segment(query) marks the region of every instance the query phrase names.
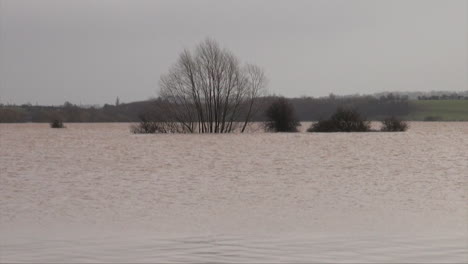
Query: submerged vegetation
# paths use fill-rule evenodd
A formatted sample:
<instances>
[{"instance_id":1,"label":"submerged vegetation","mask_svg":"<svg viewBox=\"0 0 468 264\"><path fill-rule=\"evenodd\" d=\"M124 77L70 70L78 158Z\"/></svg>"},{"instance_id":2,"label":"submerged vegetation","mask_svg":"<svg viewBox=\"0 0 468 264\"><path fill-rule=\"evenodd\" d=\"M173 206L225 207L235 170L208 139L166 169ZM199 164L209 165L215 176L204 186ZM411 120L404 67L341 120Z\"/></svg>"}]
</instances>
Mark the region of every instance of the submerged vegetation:
<instances>
[{"instance_id":1,"label":"submerged vegetation","mask_svg":"<svg viewBox=\"0 0 468 264\"><path fill-rule=\"evenodd\" d=\"M339 108L331 117L330 119L322 120L318 122L312 124L310 128L306 131L311 132L374 132L377 130L372 130L371 127L370 122L365 120L361 115L356 109L349 109ZM403 121L396 117L392 116L381 121L382 125L381 126L380 131L385 132L402 132L407 130L409 126L407 122Z\"/></svg>"},{"instance_id":2,"label":"submerged vegetation","mask_svg":"<svg viewBox=\"0 0 468 264\"><path fill-rule=\"evenodd\" d=\"M336 112L332 115L330 119L325 120L321 120L311 125L311 127L306 131L311 132L370 132L370 122L361 117L361 115L356 109L352 109L338 108Z\"/></svg>"},{"instance_id":3,"label":"submerged vegetation","mask_svg":"<svg viewBox=\"0 0 468 264\"><path fill-rule=\"evenodd\" d=\"M130 126L131 132L135 134L145 134L166 133L183 133L185 130L180 130L181 128L180 124L165 121L157 111L147 111L143 114L139 114L139 122Z\"/></svg>"},{"instance_id":4,"label":"submerged vegetation","mask_svg":"<svg viewBox=\"0 0 468 264\"><path fill-rule=\"evenodd\" d=\"M301 125L297 118L294 107L285 97L281 97L273 101L267 109L265 113L266 117L265 126L265 130L271 132L298 132L297 127Z\"/></svg>"},{"instance_id":5,"label":"submerged vegetation","mask_svg":"<svg viewBox=\"0 0 468 264\"><path fill-rule=\"evenodd\" d=\"M381 131L386 132L402 132L407 130L408 129L408 125L407 122L405 122L395 117L391 117L383 120L382 123Z\"/></svg>"},{"instance_id":6,"label":"submerged vegetation","mask_svg":"<svg viewBox=\"0 0 468 264\"><path fill-rule=\"evenodd\" d=\"M141 115L140 119L141 118L140 122L131 126L131 132L135 134L151 134L161 132L161 128L158 122L147 119L144 115Z\"/></svg>"},{"instance_id":7,"label":"submerged vegetation","mask_svg":"<svg viewBox=\"0 0 468 264\"><path fill-rule=\"evenodd\" d=\"M50 127L53 128L65 128L65 127L62 120L59 118L54 118L50 123Z\"/></svg>"}]
</instances>

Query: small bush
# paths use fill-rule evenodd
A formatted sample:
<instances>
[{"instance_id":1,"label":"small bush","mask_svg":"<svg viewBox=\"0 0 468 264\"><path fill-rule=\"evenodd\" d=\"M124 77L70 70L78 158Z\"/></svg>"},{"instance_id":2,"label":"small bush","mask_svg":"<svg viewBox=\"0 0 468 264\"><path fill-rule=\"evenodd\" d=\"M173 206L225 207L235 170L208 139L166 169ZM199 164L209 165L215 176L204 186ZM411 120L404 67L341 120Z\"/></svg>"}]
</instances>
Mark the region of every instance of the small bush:
<instances>
[{"instance_id":1,"label":"small bush","mask_svg":"<svg viewBox=\"0 0 468 264\"><path fill-rule=\"evenodd\" d=\"M57 119L53 119L50 123L50 127L53 128L65 128L65 127L61 119L55 118Z\"/></svg>"},{"instance_id":2,"label":"small bush","mask_svg":"<svg viewBox=\"0 0 468 264\"><path fill-rule=\"evenodd\" d=\"M369 122L362 118L358 111L353 109L348 109L338 108L336 112L332 115L330 119L326 120L322 120L316 123L312 124L310 128L306 131L311 132L367 132L371 131Z\"/></svg>"},{"instance_id":3,"label":"small bush","mask_svg":"<svg viewBox=\"0 0 468 264\"><path fill-rule=\"evenodd\" d=\"M161 123L152 120L146 115L141 115L139 116L140 122L131 126L131 132L135 134L147 134L162 133L166 133L165 128L164 130L161 124Z\"/></svg>"},{"instance_id":4,"label":"small bush","mask_svg":"<svg viewBox=\"0 0 468 264\"><path fill-rule=\"evenodd\" d=\"M396 118L397 117L391 117L383 120L382 123L381 131L386 132L397 132L406 131L408 128L408 124L405 122Z\"/></svg>"},{"instance_id":5,"label":"small bush","mask_svg":"<svg viewBox=\"0 0 468 264\"><path fill-rule=\"evenodd\" d=\"M296 116L294 107L286 98L280 97L273 102L266 110L265 115L266 115L265 130L273 132L296 132L298 131L297 127L301 125Z\"/></svg>"},{"instance_id":6,"label":"small bush","mask_svg":"<svg viewBox=\"0 0 468 264\"><path fill-rule=\"evenodd\" d=\"M159 133L159 127L157 123L156 122L146 121L140 121L139 123L131 126L131 132L135 134L148 134Z\"/></svg>"}]
</instances>

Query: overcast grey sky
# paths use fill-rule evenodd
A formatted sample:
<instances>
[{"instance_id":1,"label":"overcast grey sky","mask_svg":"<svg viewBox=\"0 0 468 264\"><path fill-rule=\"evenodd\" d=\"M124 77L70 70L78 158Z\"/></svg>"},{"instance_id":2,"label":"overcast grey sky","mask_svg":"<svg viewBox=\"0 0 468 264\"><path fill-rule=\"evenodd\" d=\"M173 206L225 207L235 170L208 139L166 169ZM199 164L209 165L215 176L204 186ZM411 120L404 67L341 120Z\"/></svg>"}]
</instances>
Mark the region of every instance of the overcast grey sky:
<instances>
[{"instance_id":1,"label":"overcast grey sky","mask_svg":"<svg viewBox=\"0 0 468 264\"><path fill-rule=\"evenodd\" d=\"M157 96L159 78L175 61L183 48L191 48L207 37L213 37L244 61L262 66L268 75L270 92L287 96L369 93L391 91L467 90L468 61L467 52L468 0L380 0L238 1L214 1L188 0L184 1L56 0L0 0L0 103L61 104L65 101L87 104L113 103L118 95L124 103Z\"/></svg>"}]
</instances>

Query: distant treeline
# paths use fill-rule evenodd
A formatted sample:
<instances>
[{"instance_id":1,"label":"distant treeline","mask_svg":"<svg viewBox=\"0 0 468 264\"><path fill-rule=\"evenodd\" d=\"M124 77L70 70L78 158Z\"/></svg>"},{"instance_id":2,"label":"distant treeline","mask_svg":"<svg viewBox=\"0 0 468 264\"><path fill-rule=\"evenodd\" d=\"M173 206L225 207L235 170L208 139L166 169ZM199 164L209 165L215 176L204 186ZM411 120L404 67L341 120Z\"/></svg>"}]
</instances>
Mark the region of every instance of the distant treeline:
<instances>
[{"instance_id":1,"label":"distant treeline","mask_svg":"<svg viewBox=\"0 0 468 264\"><path fill-rule=\"evenodd\" d=\"M451 94L447 95L448 94L440 95L422 96L418 96L417 100L468 100L468 95L466 96L461 95L454 93L455 94Z\"/></svg>"},{"instance_id":2,"label":"distant treeline","mask_svg":"<svg viewBox=\"0 0 468 264\"><path fill-rule=\"evenodd\" d=\"M82 107L67 102L61 106L42 106L26 104L18 106L14 105L0 105L0 123L40 122L49 122L55 118L59 118L65 122L134 122L138 120L138 114L144 111L144 108L151 104L149 101L147 102L137 102L128 104L112 105L105 105L102 107Z\"/></svg>"},{"instance_id":3,"label":"distant treeline","mask_svg":"<svg viewBox=\"0 0 468 264\"><path fill-rule=\"evenodd\" d=\"M38 106L28 104L22 105L0 105L0 123L37 122L49 122L55 118L60 118L65 122L135 122L139 121L142 114L154 111L156 104L161 102L157 99L152 100L122 104L110 105L105 105L102 107L81 107L67 102L61 106ZM368 119L373 120L381 120L386 117L391 116L407 116L411 109L407 96L388 94L379 97L371 96L337 96L331 95L327 97L317 98L309 97L293 98L289 99L296 111L298 118L302 121L322 120L330 117L335 110L340 107L353 108L357 110ZM264 108L276 97L264 97ZM263 121L264 117L259 115L254 118L255 121ZM265 111L259 111L260 114Z\"/></svg>"},{"instance_id":4,"label":"distant treeline","mask_svg":"<svg viewBox=\"0 0 468 264\"><path fill-rule=\"evenodd\" d=\"M371 96L352 96L340 97L332 95L322 98L313 98L307 97L290 99L296 110L297 115L301 121L311 121L327 119L340 107L351 109L355 109L361 113L366 118L370 120L381 120L389 116L405 116L409 114L410 110L410 106L408 98L405 96L395 95L390 93L379 97Z\"/></svg>"},{"instance_id":5,"label":"distant treeline","mask_svg":"<svg viewBox=\"0 0 468 264\"><path fill-rule=\"evenodd\" d=\"M468 90L466 91L439 91L421 92L417 91L413 92L392 92L392 94L397 95L404 96L408 98L410 100L464 100L468 99ZM378 93L372 95L376 97L384 96L390 94L390 92L381 92L383 93Z\"/></svg>"}]
</instances>

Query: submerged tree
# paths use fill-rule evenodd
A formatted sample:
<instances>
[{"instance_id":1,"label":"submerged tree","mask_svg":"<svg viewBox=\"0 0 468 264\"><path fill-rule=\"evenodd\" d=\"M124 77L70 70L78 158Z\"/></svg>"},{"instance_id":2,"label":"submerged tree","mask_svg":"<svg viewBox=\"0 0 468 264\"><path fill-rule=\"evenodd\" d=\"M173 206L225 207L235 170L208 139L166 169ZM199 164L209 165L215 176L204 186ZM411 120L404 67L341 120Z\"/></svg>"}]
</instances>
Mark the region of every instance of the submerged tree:
<instances>
[{"instance_id":1,"label":"submerged tree","mask_svg":"<svg viewBox=\"0 0 468 264\"><path fill-rule=\"evenodd\" d=\"M298 131L297 127L301 125L296 116L294 107L285 97L280 97L271 103L271 104L266 110L265 114L267 119L265 123L265 130L273 132L296 132Z\"/></svg>"},{"instance_id":2,"label":"submerged tree","mask_svg":"<svg viewBox=\"0 0 468 264\"><path fill-rule=\"evenodd\" d=\"M162 76L160 82L160 97L164 103L160 104L164 108L159 110L164 116L164 122L179 126L177 130L181 132L196 133L228 133L238 129L243 133L259 109L260 97L265 94L266 80L264 72L257 66L248 64L243 66L239 61L230 51L220 48L219 44L213 40L207 39L198 46L193 53L188 50L183 51L175 65L171 68L167 74Z\"/></svg>"}]
</instances>

